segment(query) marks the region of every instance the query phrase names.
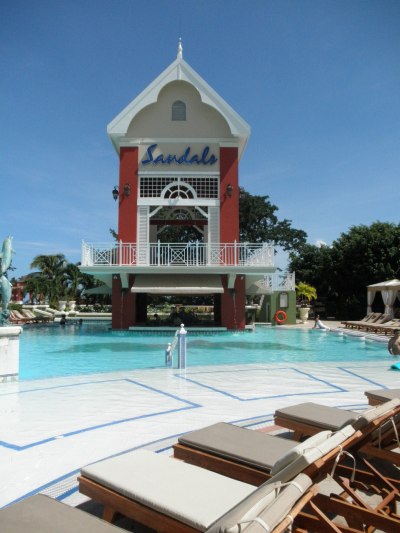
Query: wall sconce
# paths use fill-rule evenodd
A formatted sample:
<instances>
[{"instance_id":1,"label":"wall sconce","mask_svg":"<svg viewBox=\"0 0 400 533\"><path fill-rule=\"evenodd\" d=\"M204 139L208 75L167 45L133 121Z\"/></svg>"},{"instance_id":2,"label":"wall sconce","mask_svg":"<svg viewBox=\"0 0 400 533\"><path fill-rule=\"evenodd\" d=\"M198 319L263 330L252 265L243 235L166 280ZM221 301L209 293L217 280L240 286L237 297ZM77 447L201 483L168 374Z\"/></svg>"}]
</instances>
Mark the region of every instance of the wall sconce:
<instances>
[{"instance_id":1,"label":"wall sconce","mask_svg":"<svg viewBox=\"0 0 400 533\"><path fill-rule=\"evenodd\" d=\"M129 183L125 183L123 190L123 193L125 197L128 197L130 195L131 191L131 187ZM116 201L118 199L119 195L119 187L116 185L112 191L112 195L114 200Z\"/></svg>"},{"instance_id":2,"label":"wall sconce","mask_svg":"<svg viewBox=\"0 0 400 533\"><path fill-rule=\"evenodd\" d=\"M118 186L115 186L113 190L112 191L112 195L114 200L116 201L118 198L119 194L119 190Z\"/></svg>"},{"instance_id":3,"label":"wall sconce","mask_svg":"<svg viewBox=\"0 0 400 533\"><path fill-rule=\"evenodd\" d=\"M226 188L226 193L228 197L232 197L233 193L233 188L231 184L228 184Z\"/></svg>"}]
</instances>

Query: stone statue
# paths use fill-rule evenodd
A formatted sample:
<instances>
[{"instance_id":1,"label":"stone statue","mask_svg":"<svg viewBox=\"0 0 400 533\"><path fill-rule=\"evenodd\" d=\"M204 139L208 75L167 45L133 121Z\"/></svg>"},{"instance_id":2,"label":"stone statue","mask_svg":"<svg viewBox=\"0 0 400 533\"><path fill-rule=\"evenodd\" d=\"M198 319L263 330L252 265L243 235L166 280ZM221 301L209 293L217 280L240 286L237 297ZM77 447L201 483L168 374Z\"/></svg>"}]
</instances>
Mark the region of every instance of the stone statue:
<instances>
[{"instance_id":1,"label":"stone statue","mask_svg":"<svg viewBox=\"0 0 400 533\"><path fill-rule=\"evenodd\" d=\"M389 340L388 345L388 350L391 355L400 355L400 329L394 331L394 336Z\"/></svg>"},{"instance_id":2,"label":"stone statue","mask_svg":"<svg viewBox=\"0 0 400 533\"><path fill-rule=\"evenodd\" d=\"M12 286L6 276L6 271L10 268L12 260L12 237L8 236L3 240L2 250L0 254L0 292L2 303L2 311L0 315L0 326L8 324L8 319L9 315L8 306L11 298Z\"/></svg>"}]
</instances>

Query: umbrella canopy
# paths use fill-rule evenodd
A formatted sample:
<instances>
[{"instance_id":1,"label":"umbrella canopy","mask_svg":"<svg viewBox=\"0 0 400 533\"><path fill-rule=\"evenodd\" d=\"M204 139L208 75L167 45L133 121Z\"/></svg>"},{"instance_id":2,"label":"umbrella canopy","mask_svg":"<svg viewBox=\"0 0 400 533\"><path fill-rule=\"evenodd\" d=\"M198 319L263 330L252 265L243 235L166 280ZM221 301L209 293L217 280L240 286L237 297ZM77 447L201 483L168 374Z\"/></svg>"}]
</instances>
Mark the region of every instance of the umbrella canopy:
<instances>
[{"instance_id":1,"label":"umbrella canopy","mask_svg":"<svg viewBox=\"0 0 400 533\"><path fill-rule=\"evenodd\" d=\"M367 286L367 289L373 291L373 290L377 291L384 290L392 290L390 289L396 290L400 290L400 280L396 279L394 279L389 281L381 282Z\"/></svg>"}]
</instances>

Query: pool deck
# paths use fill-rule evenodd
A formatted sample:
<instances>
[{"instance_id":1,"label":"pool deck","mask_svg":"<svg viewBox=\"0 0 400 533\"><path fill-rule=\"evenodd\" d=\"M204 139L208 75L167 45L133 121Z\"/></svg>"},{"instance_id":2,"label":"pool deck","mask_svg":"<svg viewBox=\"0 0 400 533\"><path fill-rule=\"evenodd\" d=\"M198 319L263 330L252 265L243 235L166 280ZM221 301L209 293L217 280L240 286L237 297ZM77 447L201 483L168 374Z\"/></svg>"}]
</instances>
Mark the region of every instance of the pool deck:
<instances>
[{"instance_id":1,"label":"pool deck","mask_svg":"<svg viewBox=\"0 0 400 533\"><path fill-rule=\"evenodd\" d=\"M358 410L363 409L368 405L363 391L379 388L398 388L400 374L390 370L390 365L387 360L381 362L355 363L318 363L229 365L209 367L195 367L184 370L170 369L146 369L0 384L0 508L40 491L76 507L87 499L77 491L76 477L81 467L99 460L142 447L171 455L171 446L182 433L220 421L230 422L253 428L273 429L273 414L276 409L296 403L309 401ZM313 322L296 326L309 329Z\"/></svg>"}]
</instances>

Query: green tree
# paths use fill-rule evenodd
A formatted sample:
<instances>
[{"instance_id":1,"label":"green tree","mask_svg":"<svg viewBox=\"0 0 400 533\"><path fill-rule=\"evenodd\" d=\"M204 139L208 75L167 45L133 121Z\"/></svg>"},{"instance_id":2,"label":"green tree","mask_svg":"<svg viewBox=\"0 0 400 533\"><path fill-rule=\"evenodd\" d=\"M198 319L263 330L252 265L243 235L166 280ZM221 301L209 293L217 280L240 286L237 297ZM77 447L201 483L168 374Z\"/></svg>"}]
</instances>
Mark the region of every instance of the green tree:
<instances>
[{"instance_id":1,"label":"green tree","mask_svg":"<svg viewBox=\"0 0 400 533\"><path fill-rule=\"evenodd\" d=\"M307 235L303 230L299 230L291 227L291 221L287 219L279 220L276 214L278 207L274 205L269 201L268 196L263 196L253 195L247 192L244 188L240 188L239 209L240 241L253 243L262 242L274 241L276 245L280 246L286 251L298 251L306 242Z\"/></svg>"},{"instance_id":2,"label":"green tree","mask_svg":"<svg viewBox=\"0 0 400 533\"><path fill-rule=\"evenodd\" d=\"M319 296L324 296L334 303L335 307L333 311L340 318L352 318L360 316L365 313L367 303L366 294L368 285L398 277L400 261L400 225L382 222L376 222L368 226L364 225L352 226L348 232L343 234L328 247L319 248L309 245L304 246L299 252L290 254L289 269L296 271L296 277L316 287Z\"/></svg>"},{"instance_id":3,"label":"green tree","mask_svg":"<svg viewBox=\"0 0 400 533\"><path fill-rule=\"evenodd\" d=\"M29 274L22 279L24 281L23 296L29 294L31 302L34 300L39 302L48 296L48 287L46 282L44 278L42 277L40 272L35 272L30 274Z\"/></svg>"},{"instance_id":4,"label":"green tree","mask_svg":"<svg viewBox=\"0 0 400 533\"><path fill-rule=\"evenodd\" d=\"M65 283L66 279L66 272L67 262L64 254L56 254L54 255L39 255L34 258L30 266L33 270L35 268L39 269L42 285L49 300L50 305L57 305L59 300L66 296L66 287Z\"/></svg>"}]
</instances>

